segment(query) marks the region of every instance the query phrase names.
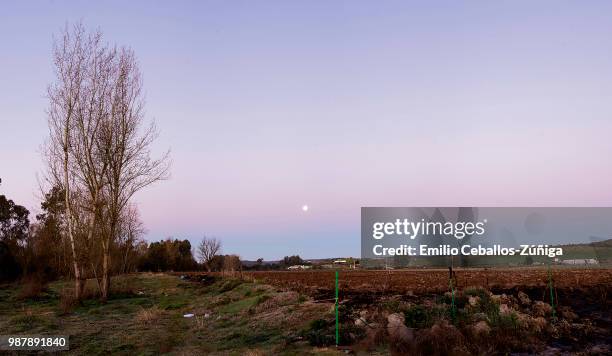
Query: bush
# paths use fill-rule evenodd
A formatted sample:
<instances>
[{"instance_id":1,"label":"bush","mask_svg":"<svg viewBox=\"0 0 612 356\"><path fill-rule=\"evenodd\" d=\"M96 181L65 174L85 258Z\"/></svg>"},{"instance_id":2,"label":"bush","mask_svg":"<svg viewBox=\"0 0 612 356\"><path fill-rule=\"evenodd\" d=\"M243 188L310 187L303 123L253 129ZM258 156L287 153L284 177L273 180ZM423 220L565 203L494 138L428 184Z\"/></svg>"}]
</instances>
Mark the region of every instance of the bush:
<instances>
[{"instance_id":1,"label":"bush","mask_svg":"<svg viewBox=\"0 0 612 356\"><path fill-rule=\"evenodd\" d=\"M415 349L413 353L423 355L469 355L465 338L460 331L453 326L443 322L432 325L431 328L420 331L416 338Z\"/></svg>"},{"instance_id":2,"label":"bush","mask_svg":"<svg viewBox=\"0 0 612 356\"><path fill-rule=\"evenodd\" d=\"M318 347L331 345L335 343L335 332L333 328L334 323L323 319L317 319L310 322L309 328L305 331L304 336L309 342L311 346L316 346Z\"/></svg>"},{"instance_id":3,"label":"bush","mask_svg":"<svg viewBox=\"0 0 612 356\"><path fill-rule=\"evenodd\" d=\"M503 330L508 331L518 331L520 328L520 324L517 316L514 312L507 314L499 314L495 315L495 317L491 319L492 326L498 327Z\"/></svg>"},{"instance_id":4,"label":"bush","mask_svg":"<svg viewBox=\"0 0 612 356\"><path fill-rule=\"evenodd\" d=\"M421 305L414 305L404 312L405 323L408 327L417 328L423 328L431 326L433 323L433 319L430 311L425 307Z\"/></svg>"}]
</instances>

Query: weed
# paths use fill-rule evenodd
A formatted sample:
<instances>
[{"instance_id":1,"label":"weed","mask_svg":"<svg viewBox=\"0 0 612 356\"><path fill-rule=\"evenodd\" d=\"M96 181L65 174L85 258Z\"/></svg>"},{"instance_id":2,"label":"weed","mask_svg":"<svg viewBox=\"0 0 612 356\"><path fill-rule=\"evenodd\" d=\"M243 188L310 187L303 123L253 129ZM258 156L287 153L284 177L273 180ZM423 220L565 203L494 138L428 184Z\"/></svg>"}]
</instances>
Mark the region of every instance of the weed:
<instances>
[{"instance_id":1,"label":"weed","mask_svg":"<svg viewBox=\"0 0 612 356\"><path fill-rule=\"evenodd\" d=\"M153 307L145 309L144 308L137 312L135 316L135 321L141 324L151 324L155 322L159 319L162 314L162 310L156 306L153 306Z\"/></svg>"}]
</instances>

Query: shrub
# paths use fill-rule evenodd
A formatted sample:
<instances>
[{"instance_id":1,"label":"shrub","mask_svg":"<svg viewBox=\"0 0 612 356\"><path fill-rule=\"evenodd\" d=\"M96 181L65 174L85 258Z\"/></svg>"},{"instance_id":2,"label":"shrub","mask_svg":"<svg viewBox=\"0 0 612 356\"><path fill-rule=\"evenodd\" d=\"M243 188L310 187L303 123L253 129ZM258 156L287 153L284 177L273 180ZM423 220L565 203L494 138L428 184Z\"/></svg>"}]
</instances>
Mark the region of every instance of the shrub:
<instances>
[{"instance_id":1,"label":"shrub","mask_svg":"<svg viewBox=\"0 0 612 356\"><path fill-rule=\"evenodd\" d=\"M516 313L513 312L508 314L502 314L498 313L490 319L492 326L497 327L505 331L518 331L520 328L520 324Z\"/></svg>"},{"instance_id":2,"label":"shrub","mask_svg":"<svg viewBox=\"0 0 612 356\"><path fill-rule=\"evenodd\" d=\"M335 332L333 328L334 323L323 319L317 319L310 322L309 328L305 331L304 336L309 342L311 346L316 346L318 347L331 345L335 343Z\"/></svg>"},{"instance_id":3,"label":"shrub","mask_svg":"<svg viewBox=\"0 0 612 356\"><path fill-rule=\"evenodd\" d=\"M431 326L433 323L433 319L430 311L425 307L421 305L412 306L404 312L405 322L408 327L419 328L423 328Z\"/></svg>"},{"instance_id":4,"label":"shrub","mask_svg":"<svg viewBox=\"0 0 612 356\"><path fill-rule=\"evenodd\" d=\"M401 312L401 303L400 301L396 299L391 299L393 300L387 300L381 303L381 307L392 312Z\"/></svg>"},{"instance_id":5,"label":"shrub","mask_svg":"<svg viewBox=\"0 0 612 356\"><path fill-rule=\"evenodd\" d=\"M415 349L416 347L415 353L425 355L468 355L469 353L466 346L466 341L463 335L455 327L444 322L433 325L431 328L420 331L416 339Z\"/></svg>"}]
</instances>

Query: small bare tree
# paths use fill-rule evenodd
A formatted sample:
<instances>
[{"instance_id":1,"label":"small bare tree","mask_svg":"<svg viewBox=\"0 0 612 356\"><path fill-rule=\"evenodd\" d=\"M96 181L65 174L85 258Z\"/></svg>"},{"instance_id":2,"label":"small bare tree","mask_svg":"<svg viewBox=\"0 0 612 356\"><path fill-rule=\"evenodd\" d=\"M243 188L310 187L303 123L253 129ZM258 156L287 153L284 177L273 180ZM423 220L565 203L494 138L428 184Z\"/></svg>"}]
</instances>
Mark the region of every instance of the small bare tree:
<instances>
[{"instance_id":1,"label":"small bare tree","mask_svg":"<svg viewBox=\"0 0 612 356\"><path fill-rule=\"evenodd\" d=\"M120 220L117 246L121 256L121 262L119 270L122 273L126 273L129 271L134 269L135 263L133 256L137 255L137 250L140 244L144 243L142 236L147 232L140 218L140 215L136 206L130 203L124 210Z\"/></svg>"},{"instance_id":2,"label":"small bare tree","mask_svg":"<svg viewBox=\"0 0 612 356\"><path fill-rule=\"evenodd\" d=\"M224 256L223 261L223 275L226 275L235 276L236 272L240 272L241 278L242 276L242 263L240 259L240 256L233 254L232 255L228 255Z\"/></svg>"},{"instance_id":3,"label":"small bare tree","mask_svg":"<svg viewBox=\"0 0 612 356\"><path fill-rule=\"evenodd\" d=\"M198 257L200 261L204 265L208 272L212 271L211 270L210 263L214 257L216 255L220 252L221 246L221 241L213 237L209 238L204 236L197 248Z\"/></svg>"}]
</instances>

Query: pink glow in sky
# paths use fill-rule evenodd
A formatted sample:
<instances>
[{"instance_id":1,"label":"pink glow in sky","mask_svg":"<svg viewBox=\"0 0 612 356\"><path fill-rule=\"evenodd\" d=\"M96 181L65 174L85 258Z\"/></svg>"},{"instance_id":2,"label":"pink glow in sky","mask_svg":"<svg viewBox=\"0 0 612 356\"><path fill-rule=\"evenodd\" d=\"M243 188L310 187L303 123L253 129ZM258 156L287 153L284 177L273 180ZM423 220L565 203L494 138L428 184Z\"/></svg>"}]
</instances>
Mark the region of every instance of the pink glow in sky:
<instances>
[{"instance_id":1,"label":"pink glow in sky","mask_svg":"<svg viewBox=\"0 0 612 356\"><path fill-rule=\"evenodd\" d=\"M261 1L255 2L106 3L52 2L0 4L0 191L35 212L39 205L37 177L44 167L38 150L47 132L45 88L51 79L51 37L68 21L82 20L89 27L101 27L109 41L133 46L144 74L148 116L155 119L161 132L155 151L172 150L172 178L145 190L136 196L151 241L171 236L197 241L204 233L222 238L225 251L238 253L247 258L275 258L298 253L307 258L358 254L360 206L609 206L612 202L612 41L612 2L565 3L549 2L411 4L403 2Z\"/></svg>"}]
</instances>

